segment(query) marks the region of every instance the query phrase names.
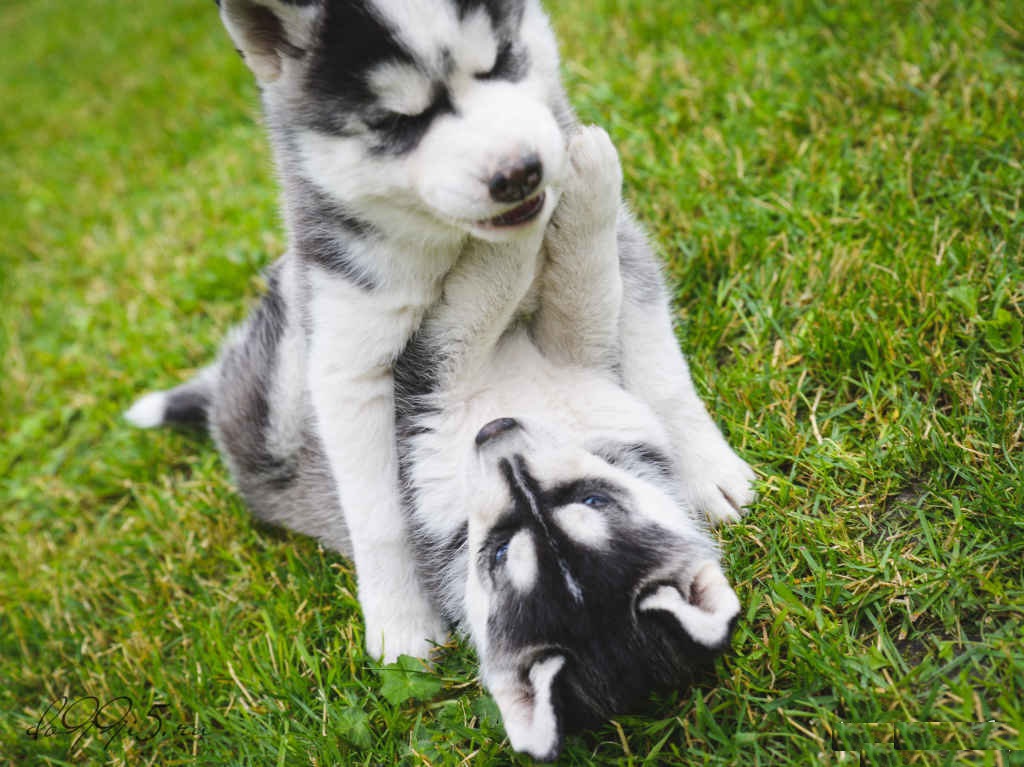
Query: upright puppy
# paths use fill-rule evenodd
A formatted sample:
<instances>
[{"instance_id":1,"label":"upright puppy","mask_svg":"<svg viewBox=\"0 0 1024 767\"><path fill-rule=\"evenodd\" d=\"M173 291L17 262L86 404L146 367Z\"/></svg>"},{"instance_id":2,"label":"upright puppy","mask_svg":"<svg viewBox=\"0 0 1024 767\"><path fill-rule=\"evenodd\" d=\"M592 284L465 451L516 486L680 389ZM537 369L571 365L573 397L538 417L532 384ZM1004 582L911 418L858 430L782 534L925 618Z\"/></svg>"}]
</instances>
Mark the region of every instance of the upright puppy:
<instances>
[{"instance_id":1,"label":"upright puppy","mask_svg":"<svg viewBox=\"0 0 1024 767\"><path fill-rule=\"evenodd\" d=\"M440 299L443 280L466 249L486 243L520 252L536 249L556 203L568 136L576 122L560 87L556 43L538 0L221 0L221 18L258 81L284 193L289 250L269 271L269 291L249 320L228 339L217 362L180 388L143 397L127 414L139 426L195 422L208 424L251 510L261 518L316 537L355 561L368 650L374 656L424 655L446 632L421 585L408 550L398 480L392 369L427 312ZM613 353L625 388L651 406L669 432L671 456L690 504L717 519L733 517L752 499L749 468L729 449L696 395L677 345L656 260L630 217L621 215L616 233L624 293ZM556 307L537 330L570 360L581 346ZM547 278L563 282L565 299L585 310L592 298L586 273L553 267ZM318 475L319 494L310 493L305 482L310 471ZM430 360L422 360L421 376L431 377ZM521 310L529 310L534 289L527 291Z\"/></svg>"}]
</instances>

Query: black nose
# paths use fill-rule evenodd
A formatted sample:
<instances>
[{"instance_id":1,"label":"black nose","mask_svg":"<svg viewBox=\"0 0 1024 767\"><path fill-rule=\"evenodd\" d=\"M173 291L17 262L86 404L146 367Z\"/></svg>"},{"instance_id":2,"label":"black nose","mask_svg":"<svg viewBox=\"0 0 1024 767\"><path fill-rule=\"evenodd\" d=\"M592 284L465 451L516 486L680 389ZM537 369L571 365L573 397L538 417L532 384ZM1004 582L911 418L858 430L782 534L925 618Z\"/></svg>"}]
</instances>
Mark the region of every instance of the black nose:
<instances>
[{"instance_id":1,"label":"black nose","mask_svg":"<svg viewBox=\"0 0 1024 767\"><path fill-rule=\"evenodd\" d=\"M493 420L484 425L478 433L475 439L476 445L479 447L501 435L507 432L520 427L519 423L516 419L507 417Z\"/></svg>"},{"instance_id":2,"label":"black nose","mask_svg":"<svg viewBox=\"0 0 1024 767\"><path fill-rule=\"evenodd\" d=\"M489 183L489 188L492 199L498 202L518 202L526 199L538 188L543 178L543 168L540 158L535 154L531 154L524 157L516 164L507 166L498 171L491 179Z\"/></svg>"}]
</instances>

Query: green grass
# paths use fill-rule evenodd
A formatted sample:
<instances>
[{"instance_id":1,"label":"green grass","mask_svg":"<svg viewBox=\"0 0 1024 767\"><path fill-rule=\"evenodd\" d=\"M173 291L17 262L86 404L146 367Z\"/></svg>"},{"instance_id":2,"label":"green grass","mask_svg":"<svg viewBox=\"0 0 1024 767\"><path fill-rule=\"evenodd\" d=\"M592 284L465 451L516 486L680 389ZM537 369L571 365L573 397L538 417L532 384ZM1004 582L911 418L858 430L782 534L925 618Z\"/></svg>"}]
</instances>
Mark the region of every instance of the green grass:
<instances>
[{"instance_id":1,"label":"green grass","mask_svg":"<svg viewBox=\"0 0 1024 767\"><path fill-rule=\"evenodd\" d=\"M718 663L717 677L568 743L562 764L1020 764L1024 743L1024 225L1024 6L1018 0L863 3L564 0L551 4L572 99L584 120L606 125L621 150L630 199L660 245L678 304L682 344L716 418L762 477L762 498L744 522L719 532L727 564L745 608L730 655ZM179 382L204 363L259 290L258 269L284 247L272 168L256 112L256 91L206 0L141 4L12 0L0 7L0 171L2 408L0 418L0 761L11 764L515 764L467 650L453 646L432 676L378 671L364 653L350 566L309 541L253 526L211 444L174 433L131 431L118 416L139 392ZM145 742L114 731L31 740L25 732L59 696L129 697L142 713L164 702L162 735Z\"/></svg>"}]
</instances>

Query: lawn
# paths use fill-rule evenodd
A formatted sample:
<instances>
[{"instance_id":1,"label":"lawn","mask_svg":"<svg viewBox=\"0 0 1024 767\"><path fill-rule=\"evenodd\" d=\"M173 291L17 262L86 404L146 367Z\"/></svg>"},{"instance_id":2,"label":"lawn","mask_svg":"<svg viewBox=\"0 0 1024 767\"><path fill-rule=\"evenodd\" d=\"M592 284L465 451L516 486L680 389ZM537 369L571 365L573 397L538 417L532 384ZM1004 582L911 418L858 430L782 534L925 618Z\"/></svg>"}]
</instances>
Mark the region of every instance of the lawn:
<instances>
[{"instance_id":1,"label":"lawn","mask_svg":"<svg viewBox=\"0 0 1024 767\"><path fill-rule=\"evenodd\" d=\"M548 2L561 41L568 89L582 119L606 126L621 151L629 198L663 253L678 310L679 338L714 416L761 478L761 498L743 522L719 531L727 568L745 607L730 652L702 682L568 743L560 764L1024 764L1024 138L1024 5L1018 0L982 2L712 2L708 0L563 0ZM132 431L119 416L140 392L179 383L205 362L260 291L259 269L284 248L274 175L258 116L256 89L207 0L148 2L9 0L0 7L0 270L0 522L0 762L13 765L383 765L526 764L511 752L468 650L453 643L433 672L379 666L365 656L351 567L308 540L253 526L210 442L178 433ZM99 707L95 725L67 733Z\"/></svg>"}]
</instances>

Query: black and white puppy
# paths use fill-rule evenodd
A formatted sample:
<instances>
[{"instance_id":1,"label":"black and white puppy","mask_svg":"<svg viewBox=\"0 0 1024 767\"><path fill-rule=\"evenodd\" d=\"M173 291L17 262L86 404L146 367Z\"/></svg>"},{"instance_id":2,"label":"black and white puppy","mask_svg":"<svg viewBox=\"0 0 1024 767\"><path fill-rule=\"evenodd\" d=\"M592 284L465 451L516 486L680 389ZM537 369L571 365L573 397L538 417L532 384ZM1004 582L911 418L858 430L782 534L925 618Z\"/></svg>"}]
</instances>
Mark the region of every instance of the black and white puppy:
<instances>
[{"instance_id":1,"label":"black and white puppy","mask_svg":"<svg viewBox=\"0 0 1024 767\"><path fill-rule=\"evenodd\" d=\"M441 301L427 316L407 355L397 365L400 455L412 538L425 584L447 620L469 636L481 660L483 682L498 703L513 747L543 760L556 756L564 733L631 709L656 690L685 684L691 671L724 650L740 606L724 575L701 514L687 504L668 429L650 406L621 386L618 375L623 276L618 251L621 173L614 148L602 130L590 127L572 139L563 193L546 238L540 292L531 317L509 328L510 319L535 282L532 252L483 245L462 258L446 281ZM435 359L433 378L424 379L418 359Z\"/></svg>"},{"instance_id":2,"label":"black and white puppy","mask_svg":"<svg viewBox=\"0 0 1024 767\"><path fill-rule=\"evenodd\" d=\"M179 388L145 396L126 414L137 426L200 422L209 426L253 514L317 538L354 559L369 654L390 659L402 654L425 655L447 632L421 582L408 547L399 485L393 371L430 308L441 300L445 278L463 255L479 250L531 252L536 266L543 232L557 203L568 139L576 124L560 84L556 43L539 0L221 0L221 18L258 81L283 190L289 250L269 271L269 291L248 321L228 338L217 362ZM614 360L623 388L652 408L669 434L668 453L689 505L719 520L736 516L752 499L750 468L729 449L696 395L674 335L657 262L631 217L618 217L617 245L623 292L617 335L603 353ZM568 359L589 345L551 308L547 347L563 349ZM579 274L573 299L586 306L592 286ZM514 314L529 312L538 288L535 281ZM435 377L431 360L421 360L420 377Z\"/></svg>"}]
</instances>

